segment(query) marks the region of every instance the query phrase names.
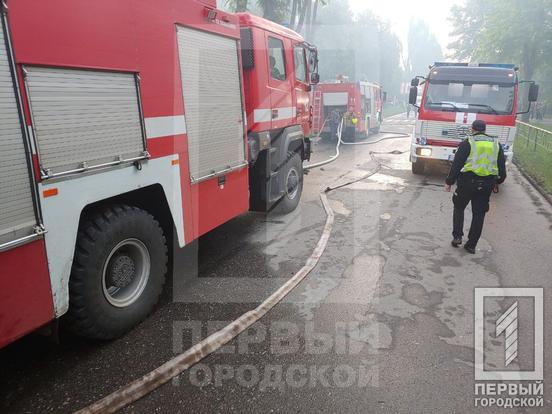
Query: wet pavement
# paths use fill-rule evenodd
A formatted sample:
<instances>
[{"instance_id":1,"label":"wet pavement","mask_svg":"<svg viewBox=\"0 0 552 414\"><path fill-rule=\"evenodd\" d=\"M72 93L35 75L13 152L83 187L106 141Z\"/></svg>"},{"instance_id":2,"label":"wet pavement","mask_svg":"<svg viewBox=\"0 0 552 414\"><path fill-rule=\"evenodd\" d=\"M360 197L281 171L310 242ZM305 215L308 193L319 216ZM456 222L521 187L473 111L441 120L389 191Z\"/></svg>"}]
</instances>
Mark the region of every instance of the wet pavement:
<instances>
[{"instance_id":1,"label":"wet pavement","mask_svg":"<svg viewBox=\"0 0 552 414\"><path fill-rule=\"evenodd\" d=\"M296 290L259 322L224 347L158 390L125 408L124 412L333 412L462 413L474 411L474 287L544 287L544 413L552 409L552 361L545 357L552 344L552 318L547 304L552 285L552 208L511 165L509 178L499 194L494 196L476 256L450 246L451 195L442 191L446 168L437 166L421 176L411 175L408 154L409 137L367 145L343 146L341 157L334 163L311 171L306 178L304 197L297 211L285 217L250 213L233 220L175 255L175 274L153 316L119 340L107 343L89 343L62 332L60 345L34 334L0 351L0 411L12 413L35 412L69 412L79 409L156 367L259 304L304 265L320 236L326 218L318 196L326 187L347 182L377 170L370 178L331 192L328 197L336 216L331 238L319 265ZM534 331L520 299L519 356L511 368L525 369L531 365ZM374 141L391 133L411 132L413 121L398 115L387 120L380 136L372 136L363 142ZM498 336L487 348L489 367L499 366L503 343ZM323 141L315 144L314 162L332 155L333 143ZM491 315L501 315L501 302L490 307ZM480 409L484 412L502 412L497 407Z\"/></svg>"}]
</instances>

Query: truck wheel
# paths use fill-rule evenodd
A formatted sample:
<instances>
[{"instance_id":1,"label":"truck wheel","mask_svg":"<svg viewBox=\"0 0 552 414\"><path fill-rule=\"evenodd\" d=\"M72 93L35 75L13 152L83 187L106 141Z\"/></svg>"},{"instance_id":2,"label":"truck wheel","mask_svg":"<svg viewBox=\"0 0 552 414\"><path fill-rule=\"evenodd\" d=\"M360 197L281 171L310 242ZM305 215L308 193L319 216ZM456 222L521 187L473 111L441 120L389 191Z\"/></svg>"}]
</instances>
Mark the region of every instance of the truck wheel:
<instances>
[{"instance_id":1,"label":"truck wheel","mask_svg":"<svg viewBox=\"0 0 552 414\"><path fill-rule=\"evenodd\" d=\"M417 161L413 162L412 163L412 173L418 175L420 175L424 173L425 167L425 162L421 160L418 159Z\"/></svg>"},{"instance_id":2,"label":"truck wheel","mask_svg":"<svg viewBox=\"0 0 552 414\"><path fill-rule=\"evenodd\" d=\"M70 330L81 336L93 339L107 340L119 337L148 316L158 301L164 284L167 267L167 248L165 236L158 222L146 211L125 205L117 205L94 215L81 225L77 238L77 242L69 285L69 309L65 319Z\"/></svg>"},{"instance_id":3,"label":"truck wheel","mask_svg":"<svg viewBox=\"0 0 552 414\"><path fill-rule=\"evenodd\" d=\"M284 181L284 196L278 203L274 210L275 213L280 214L286 214L295 210L300 202L303 188L303 168L301 158L298 153L289 151L286 164L282 167L281 171Z\"/></svg>"}]
</instances>

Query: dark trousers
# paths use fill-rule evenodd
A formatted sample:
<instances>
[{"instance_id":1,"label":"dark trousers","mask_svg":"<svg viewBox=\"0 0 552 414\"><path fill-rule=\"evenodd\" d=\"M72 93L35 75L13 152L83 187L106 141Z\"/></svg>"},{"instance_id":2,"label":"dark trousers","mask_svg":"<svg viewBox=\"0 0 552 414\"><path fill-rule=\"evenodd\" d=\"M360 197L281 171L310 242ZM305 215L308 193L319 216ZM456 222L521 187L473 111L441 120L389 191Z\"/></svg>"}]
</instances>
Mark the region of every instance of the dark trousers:
<instances>
[{"instance_id":1,"label":"dark trousers","mask_svg":"<svg viewBox=\"0 0 552 414\"><path fill-rule=\"evenodd\" d=\"M333 122L330 122L330 131L331 137L332 139L337 136L338 124Z\"/></svg>"},{"instance_id":2,"label":"dark trousers","mask_svg":"<svg viewBox=\"0 0 552 414\"><path fill-rule=\"evenodd\" d=\"M472 220L466 246L475 248L481 236L484 223L485 216L489 209L489 203L493 188L496 180L488 178L480 179L461 175L458 180L458 185L453 197L454 210L453 217L453 238L461 238L464 234L463 230L464 220L464 210L471 201L472 211Z\"/></svg>"}]
</instances>

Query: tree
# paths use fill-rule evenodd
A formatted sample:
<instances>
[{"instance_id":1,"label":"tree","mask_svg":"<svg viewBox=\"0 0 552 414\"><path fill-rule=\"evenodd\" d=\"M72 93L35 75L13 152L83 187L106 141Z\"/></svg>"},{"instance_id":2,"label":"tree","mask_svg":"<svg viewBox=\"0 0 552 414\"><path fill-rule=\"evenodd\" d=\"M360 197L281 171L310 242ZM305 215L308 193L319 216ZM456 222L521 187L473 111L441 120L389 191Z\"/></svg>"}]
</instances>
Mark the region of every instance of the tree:
<instances>
[{"instance_id":1,"label":"tree","mask_svg":"<svg viewBox=\"0 0 552 414\"><path fill-rule=\"evenodd\" d=\"M337 75L346 75L352 80L365 80L379 82L389 94L398 94L403 76L401 61L402 48L399 39L391 31L389 24L383 22L371 12L367 11L355 17L350 9L348 0L226 0L226 5L231 11L246 10L260 14L279 23L286 22L287 26L301 33L308 41L318 46L320 61L319 70L322 80L334 80Z\"/></svg>"},{"instance_id":2,"label":"tree","mask_svg":"<svg viewBox=\"0 0 552 414\"><path fill-rule=\"evenodd\" d=\"M248 0L226 0L226 5L231 11L236 12L243 12L247 11L248 7Z\"/></svg>"},{"instance_id":3,"label":"tree","mask_svg":"<svg viewBox=\"0 0 552 414\"><path fill-rule=\"evenodd\" d=\"M437 61L443 60L443 54L442 49L436 37L431 31L428 24L421 20L412 20L409 25L408 38L408 52L406 69L410 77L418 75L425 75L430 65Z\"/></svg>"},{"instance_id":4,"label":"tree","mask_svg":"<svg viewBox=\"0 0 552 414\"><path fill-rule=\"evenodd\" d=\"M271 20L278 23L284 23L289 13L289 0L257 0L257 4L262 11L264 18Z\"/></svg>"},{"instance_id":5,"label":"tree","mask_svg":"<svg viewBox=\"0 0 552 414\"><path fill-rule=\"evenodd\" d=\"M240 12L249 11L263 16L263 17L289 27L294 30L304 35L305 39L312 39L316 28L316 24L319 10L327 4L328 0L258 0L251 2L248 0L225 0L224 4L229 11L236 12Z\"/></svg>"},{"instance_id":6,"label":"tree","mask_svg":"<svg viewBox=\"0 0 552 414\"><path fill-rule=\"evenodd\" d=\"M552 100L552 87L547 81L551 78L552 60L552 0L468 0L464 6L458 6L454 8L450 19L454 28L453 34L458 37L449 47L454 51L453 57L465 60L512 63L520 65L521 75L524 79L533 79L538 76L537 80L545 82L542 97L548 100Z\"/></svg>"}]
</instances>

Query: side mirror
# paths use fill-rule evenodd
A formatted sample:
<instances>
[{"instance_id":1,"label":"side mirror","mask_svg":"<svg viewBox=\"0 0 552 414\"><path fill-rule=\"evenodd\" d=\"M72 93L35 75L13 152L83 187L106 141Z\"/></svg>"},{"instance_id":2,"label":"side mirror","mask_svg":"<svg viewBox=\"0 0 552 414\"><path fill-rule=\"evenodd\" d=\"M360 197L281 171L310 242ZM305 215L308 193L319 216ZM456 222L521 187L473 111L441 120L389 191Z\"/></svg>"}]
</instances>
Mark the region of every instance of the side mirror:
<instances>
[{"instance_id":1,"label":"side mirror","mask_svg":"<svg viewBox=\"0 0 552 414\"><path fill-rule=\"evenodd\" d=\"M417 78L413 78L411 81L411 86L414 87L418 87L419 85L419 79Z\"/></svg>"},{"instance_id":2,"label":"side mirror","mask_svg":"<svg viewBox=\"0 0 552 414\"><path fill-rule=\"evenodd\" d=\"M409 104L416 106L417 99L418 95L418 88L415 86L411 86L409 94Z\"/></svg>"},{"instance_id":3,"label":"side mirror","mask_svg":"<svg viewBox=\"0 0 552 414\"><path fill-rule=\"evenodd\" d=\"M539 92L539 85L534 83L533 82L530 86L528 96L528 100L530 103L539 101L538 100Z\"/></svg>"},{"instance_id":4,"label":"side mirror","mask_svg":"<svg viewBox=\"0 0 552 414\"><path fill-rule=\"evenodd\" d=\"M312 73L310 76L310 83L313 85L317 85L320 81L320 75L317 73Z\"/></svg>"},{"instance_id":5,"label":"side mirror","mask_svg":"<svg viewBox=\"0 0 552 414\"><path fill-rule=\"evenodd\" d=\"M387 92L383 92L383 101L384 103L387 102Z\"/></svg>"}]
</instances>

